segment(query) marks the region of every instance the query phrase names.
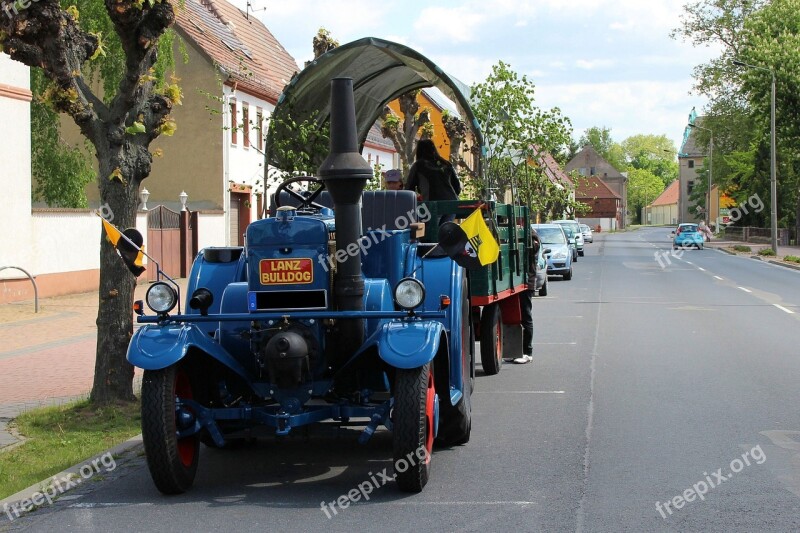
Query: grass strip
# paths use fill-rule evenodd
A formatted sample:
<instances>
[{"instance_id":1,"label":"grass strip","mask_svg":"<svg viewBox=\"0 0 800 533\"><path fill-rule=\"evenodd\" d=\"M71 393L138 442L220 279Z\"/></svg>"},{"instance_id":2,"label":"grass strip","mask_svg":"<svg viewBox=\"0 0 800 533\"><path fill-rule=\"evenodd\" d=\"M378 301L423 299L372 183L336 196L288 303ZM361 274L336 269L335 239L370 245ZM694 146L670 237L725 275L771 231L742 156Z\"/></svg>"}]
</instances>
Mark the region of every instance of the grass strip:
<instances>
[{"instance_id":1,"label":"grass strip","mask_svg":"<svg viewBox=\"0 0 800 533\"><path fill-rule=\"evenodd\" d=\"M0 454L0 500L38 482L47 480L54 475L82 461L92 458L140 433L140 406L138 402L110 405L100 407L90 404L88 400L82 400L61 406L39 408L23 413L13 422L18 432L26 437L24 444Z\"/></svg>"}]
</instances>

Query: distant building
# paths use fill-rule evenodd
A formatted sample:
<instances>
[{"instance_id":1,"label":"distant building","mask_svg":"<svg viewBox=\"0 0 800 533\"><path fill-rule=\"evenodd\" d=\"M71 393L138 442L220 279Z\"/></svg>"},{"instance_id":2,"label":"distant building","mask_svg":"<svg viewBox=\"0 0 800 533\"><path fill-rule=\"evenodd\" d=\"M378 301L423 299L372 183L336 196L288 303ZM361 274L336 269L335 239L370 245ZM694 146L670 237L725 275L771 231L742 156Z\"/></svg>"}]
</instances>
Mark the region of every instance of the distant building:
<instances>
[{"instance_id":1,"label":"distant building","mask_svg":"<svg viewBox=\"0 0 800 533\"><path fill-rule=\"evenodd\" d=\"M678 223L678 201L680 189L680 180L673 180L667 187L651 204L643 208L644 214L642 219L644 224L659 225L673 225Z\"/></svg>"},{"instance_id":2,"label":"distant building","mask_svg":"<svg viewBox=\"0 0 800 533\"><path fill-rule=\"evenodd\" d=\"M564 170L568 173L575 171L582 177L596 177L601 179L604 184L620 198L621 204L619 215L614 217L618 222L618 229L625 228L625 223L627 204L627 176L614 167L599 154L592 145L587 144L567 163ZM580 199L576 193L576 200Z\"/></svg>"},{"instance_id":3,"label":"distant building","mask_svg":"<svg viewBox=\"0 0 800 533\"><path fill-rule=\"evenodd\" d=\"M580 217L580 221L594 228L598 226L604 231L616 230L622 228L622 214L623 206L621 196L614 191L601 179L595 175L591 175L577 181L575 192L575 200L590 206L590 211Z\"/></svg>"},{"instance_id":4,"label":"distant building","mask_svg":"<svg viewBox=\"0 0 800 533\"><path fill-rule=\"evenodd\" d=\"M698 213L695 204L691 202L690 197L694 188L699 169L703 166L704 160L708 155L704 148L697 146L696 141L697 128L691 128L688 137L679 151L678 157L679 163L679 178L680 186L678 204L679 223L692 222L698 222L704 219L709 219L702 213ZM713 183L713 174L712 177L712 187L710 204L711 212L710 221L715 221L719 215L719 195L718 188ZM701 126L705 117L700 116L695 118L695 125Z\"/></svg>"}]
</instances>

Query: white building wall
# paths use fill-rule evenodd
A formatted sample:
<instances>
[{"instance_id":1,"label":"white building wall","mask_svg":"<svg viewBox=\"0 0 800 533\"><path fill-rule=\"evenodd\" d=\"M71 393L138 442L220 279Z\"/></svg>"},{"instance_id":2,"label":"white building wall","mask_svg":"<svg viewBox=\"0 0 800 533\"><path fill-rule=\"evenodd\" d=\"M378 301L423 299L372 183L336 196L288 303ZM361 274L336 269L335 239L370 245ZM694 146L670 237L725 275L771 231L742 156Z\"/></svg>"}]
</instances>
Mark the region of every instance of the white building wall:
<instances>
[{"instance_id":1,"label":"white building wall","mask_svg":"<svg viewBox=\"0 0 800 533\"><path fill-rule=\"evenodd\" d=\"M223 142L224 152L223 156L224 174L224 227L229 229L230 195L230 182L253 186L253 193L263 191L264 183L264 163L263 144L259 147L258 138L259 134L257 120L259 109L262 115L261 134L266 135L268 120L274 109L274 105L267 101L239 90L235 91L226 84L223 88L224 114ZM248 109L250 147L244 147L244 107ZM233 143L232 118L230 114L230 103L236 101L236 114L235 123L239 126L236 133L237 143ZM251 220L257 220L257 201L254 193L251 204ZM213 245L230 245L230 232L226 232L224 240Z\"/></svg>"},{"instance_id":2,"label":"white building wall","mask_svg":"<svg viewBox=\"0 0 800 533\"><path fill-rule=\"evenodd\" d=\"M224 246L226 242L226 235L229 233L226 229L226 217L222 214L207 214L201 213L199 217L199 232L198 251L211 246Z\"/></svg>"},{"instance_id":3,"label":"white building wall","mask_svg":"<svg viewBox=\"0 0 800 533\"><path fill-rule=\"evenodd\" d=\"M372 146L365 145L362 151L362 155L367 162L373 167L377 162L381 167L381 171L384 171L397 168L395 158L395 152L377 148Z\"/></svg>"},{"instance_id":4,"label":"white building wall","mask_svg":"<svg viewBox=\"0 0 800 533\"><path fill-rule=\"evenodd\" d=\"M0 188L3 192L3 204L0 210L0 267L12 265L24 268L35 275L31 242L31 164L30 105L28 101L10 96L11 93L25 92L29 91L29 69L20 63L12 60L5 54L0 54L0 84L10 95L0 93L0 115L7 126L14 129L10 142L0 143L0 160L2 167L0 174ZM21 277L17 271L5 270L0 273L0 279L9 279Z\"/></svg>"}]
</instances>

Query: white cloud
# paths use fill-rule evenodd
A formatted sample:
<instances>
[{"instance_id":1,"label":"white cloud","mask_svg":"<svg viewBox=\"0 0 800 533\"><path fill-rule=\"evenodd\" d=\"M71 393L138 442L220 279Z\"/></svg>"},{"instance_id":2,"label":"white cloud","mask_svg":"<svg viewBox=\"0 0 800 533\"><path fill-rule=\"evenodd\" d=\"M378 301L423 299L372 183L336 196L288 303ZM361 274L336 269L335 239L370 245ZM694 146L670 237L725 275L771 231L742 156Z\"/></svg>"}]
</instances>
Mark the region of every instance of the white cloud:
<instances>
[{"instance_id":1,"label":"white cloud","mask_svg":"<svg viewBox=\"0 0 800 533\"><path fill-rule=\"evenodd\" d=\"M601 59L589 60L579 59L574 63L577 68L588 70L592 70L600 68L607 68L611 67L615 65L615 61L610 59Z\"/></svg>"}]
</instances>

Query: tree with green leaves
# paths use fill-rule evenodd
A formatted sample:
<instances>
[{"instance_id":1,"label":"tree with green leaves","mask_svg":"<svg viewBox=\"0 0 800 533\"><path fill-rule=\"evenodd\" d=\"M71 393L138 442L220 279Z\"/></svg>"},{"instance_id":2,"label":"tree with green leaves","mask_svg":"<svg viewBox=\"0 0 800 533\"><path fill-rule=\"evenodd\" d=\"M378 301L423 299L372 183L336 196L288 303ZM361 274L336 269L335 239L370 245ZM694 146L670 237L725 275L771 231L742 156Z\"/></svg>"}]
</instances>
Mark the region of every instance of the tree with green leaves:
<instances>
[{"instance_id":1,"label":"tree with green leaves","mask_svg":"<svg viewBox=\"0 0 800 533\"><path fill-rule=\"evenodd\" d=\"M558 152L569 146L571 131L571 121L563 115L558 107L543 111L535 105L535 84L524 75L520 76L509 65L501 61L492 67L492 71L485 81L474 85L471 91L472 109L481 126L487 155L484 160L484 171L486 183L479 182L475 184L477 190L487 192L494 191L498 198L502 198L506 190L510 190L527 205L534 203L545 185L537 185L537 181L528 179L532 174L519 172L533 162L540 151Z\"/></svg>"},{"instance_id":2,"label":"tree with green leaves","mask_svg":"<svg viewBox=\"0 0 800 533\"><path fill-rule=\"evenodd\" d=\"M646 224L647 220L641 220L641 209L650 204L664 191L665 186L661 178L649 170L637 168L633 168L628 171L628 204L629 210L635 212L641 223Z\"/></svg>"},{"instance_id":3,"label":"tree with green leaves","mask_svg":"<svg viewBox=\"0 0 800 533\"><path fill-rule=\"evenodd\" d=\"M103 3L85 0L63 9L57 0L40 0L33 3L15 4L15 11L0 19L0 44L2 51L23 64L40 69L50 83L42 98L56 111L69 115L95 151L99 167L97 179L101 200L113 215L115 224L122 227L134 227L141 182L150 174L152 162L149 144L161 134L171 135L177 127L170 114L173 106L181 103L181 93L177 84L164 81L164 64L158 61L162 46L172 45L162 39L175 19L173 4L164 0L117 0ZM133 367L124 359L133 328L131 312L135 279L120 259L111 243L102 235L100 250L100 279L96 368L91 400L98 403L133 400L132 384ZM92 72L99 74L103 91L101 97L91 88Z\"/></svg>"},{"instance_id":4,"label":"tree with green leaves","mask_svg":"<svg viewBox=\"0 0 800 533\"><path fill-rule=\"evenodd\" d=\"M778 149L778 212L780 225L796 226L800 220L800 186L796 162L800 153L800 134L796 88L800 82L800 0L698 0L686 6L682 26L674 31L672 35L702 46L713 45L720 48L720 56L695 68L695 90L709 98L704 125L714 131L713 181L730 194L745 195L759 194L761 198L769 199L769 193L761 197L761 191L768 191L769 169L770 95L773 72L776 80L776 113ZM697 135L700 146L708 146L708 135ZM736 67L734 60L762 68ZM746 172L741 166L748 160L752 169Z\"/></svg>"},{"instance_id":5,"label":"tree with green leaves","mask_svg":"<svg viewBox=\"0 0 800 533\"><path fill-rule=\"evenodd\" d=\"M626 168L619 170L641 169L646 170L660 178L664 187L679 177L679 165L675 160L676 151L674 143L665 135L637 134L627 138L620 143L626 162Z\"/></svg>"},{"instance_id":6,"label":"tree with green leaves","mask_svg":"<svg viewBox=\"0 0 800 533\"><path fill-rule=\"evenodd\" d=\"M623 172L627 165L624 152L620 144L614 141L611 134L611 128L603 126L601 127L591 127L586 130L577 143L581 147L591 145L597 152L602 157L615 168Z\"/></svg>"}]
</instances>

